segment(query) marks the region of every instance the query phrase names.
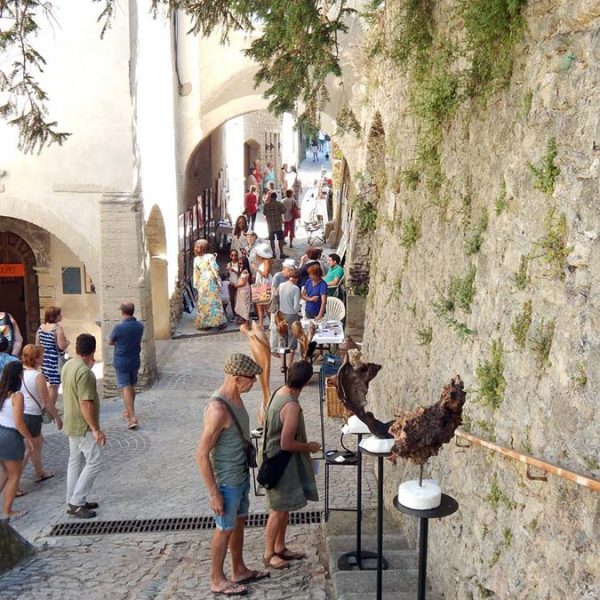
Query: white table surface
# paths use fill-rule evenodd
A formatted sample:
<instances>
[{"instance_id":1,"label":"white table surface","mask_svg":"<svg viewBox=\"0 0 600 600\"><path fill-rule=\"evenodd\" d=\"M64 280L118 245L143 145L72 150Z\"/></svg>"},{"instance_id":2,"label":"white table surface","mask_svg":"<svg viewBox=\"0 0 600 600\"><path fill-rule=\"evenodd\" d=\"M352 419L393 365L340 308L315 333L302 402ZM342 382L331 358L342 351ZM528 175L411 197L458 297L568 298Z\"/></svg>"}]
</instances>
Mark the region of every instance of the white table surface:
<instances>
[{"instance_id":1,"label":"white table surface","mask_svg":"<svg viewBox=\"0 0 600 600\"><path fill-rule=\"evenodd\" d=\"M318 344L341 344L345 338L343 325L341 321L328 321L326 322L315 322L317 328L315 334L311 340L314 341ZM302 325L305 330L307 329L309 321L308 319L302 319Z\"/></svg>"}]
</instances>

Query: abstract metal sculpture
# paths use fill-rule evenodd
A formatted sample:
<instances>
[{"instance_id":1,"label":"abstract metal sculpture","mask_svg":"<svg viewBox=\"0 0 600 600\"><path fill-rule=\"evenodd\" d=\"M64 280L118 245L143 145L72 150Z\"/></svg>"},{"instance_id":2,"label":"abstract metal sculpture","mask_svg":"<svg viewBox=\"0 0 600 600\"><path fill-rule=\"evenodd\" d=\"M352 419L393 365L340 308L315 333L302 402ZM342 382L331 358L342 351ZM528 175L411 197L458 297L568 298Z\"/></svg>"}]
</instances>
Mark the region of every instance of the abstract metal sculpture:
<instances>
[{"instance_id":1,"label":"abstract metal sculpture","mask_svg":"<svg viewBox=\"0 0 600 600\"><path fill-rule=\"evenodd\" d=\"M240 332L248 337L251 353L254 359L262 368L262 372L259 376L259 381L261 386L263 397L263 401L259 410L258 421L261 426L264 422L265 412L271 395L270 388L271 352L270 343L263 329L261 329L256 321L253 321L251 328L245 323L240 326Z\"/></svg>"}]
</instances>

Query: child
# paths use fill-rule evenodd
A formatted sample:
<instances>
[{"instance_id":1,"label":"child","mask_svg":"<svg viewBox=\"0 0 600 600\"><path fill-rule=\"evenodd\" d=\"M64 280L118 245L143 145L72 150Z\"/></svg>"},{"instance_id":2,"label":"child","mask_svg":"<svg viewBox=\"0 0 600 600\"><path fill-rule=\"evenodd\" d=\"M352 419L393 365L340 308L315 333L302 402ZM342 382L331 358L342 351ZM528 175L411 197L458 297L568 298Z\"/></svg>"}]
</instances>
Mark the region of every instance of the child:
<instances>
[{"instance_id":1,"label":"child","mask_svg":"<svg viewBox=\"0 0 600 600\"><path fill-rule=\"evenodd\" d=\"M251 301L251 288L252 278L249 261L247 257L242 257L239 262L239 266L240 274L236 285L237 291L236 297L235 312L238 316L237 322L240 324L245 323L249 323L250 319Z\"/></svg>"},{"instance_id":2,"label":"child","mask_svg":"<svg viewBox=\"0 0 600 600\"><path fill-rule=\"evenodd\" d=\"M239 255L237 250L230 250L230 261L227 265L226 268L229 275L229 298L233 317L235 318L236 314L235 308L236 304L236 296L237 290L236 285L237 285L240 272L239 261Z\"/></svg>"},{"instance_id":3,"label":"child","mask_svg":"<svg viewBox=\"0 0 600 600\"><path fill-rule=\"evenodd\" d=\"M227 308L230 302L229 283L227 274L223 273L221 276L221 299L226 319L229 320L227 316ZM232 308L232 319L233 317L233 306Z\"/></svg>"}]
</instances>

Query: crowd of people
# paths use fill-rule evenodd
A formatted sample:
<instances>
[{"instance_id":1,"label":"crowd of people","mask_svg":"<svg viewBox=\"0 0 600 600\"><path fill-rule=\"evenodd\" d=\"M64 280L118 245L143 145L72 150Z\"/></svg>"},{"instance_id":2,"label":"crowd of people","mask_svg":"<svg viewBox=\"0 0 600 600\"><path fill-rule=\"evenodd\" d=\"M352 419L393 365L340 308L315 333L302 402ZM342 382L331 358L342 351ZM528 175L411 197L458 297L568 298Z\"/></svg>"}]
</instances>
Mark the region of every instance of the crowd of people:
<instances>
[{"instance_id":1,"label":"crowd of people","mask_svg":"<svg viewBox=\"0 0 600 600\"><path fill-rule=\"evenodd\" d=\"M9 313L0 313L5 317L0 332L0 493L4 493L2 515L6 519L17 519L26 514L26 510L13 510L14 499L27 495L19 486L24 467L31 461L35 474L35 482L39 484L56 476L43 467L43 445L42 424L54 421L56 428L69 437L66 495L67 513L79 518L94 518L99 504L88 499L102 464L102 451L107 439L100 427L100 405L95 374L92 369L95 363L96 337L87 333L78 334L75 345L75 356L69 358L64 352L71 346L61 325L62 313L61 308L52 306L45 309L44 323L37 329L35 343L23 347L15 341L22 338L15 320ZM108 343L115 347L113 362L118 386L121 390L125 408L124 416L130 429L137 429L138 421L135 412L135 387L140 366L141 343L144 327L134 316L134 303L126 302L120 306L122 320L112 330ZM62 384L63 414L57 408L58 389Z\"/></svg>"}]
</instances>

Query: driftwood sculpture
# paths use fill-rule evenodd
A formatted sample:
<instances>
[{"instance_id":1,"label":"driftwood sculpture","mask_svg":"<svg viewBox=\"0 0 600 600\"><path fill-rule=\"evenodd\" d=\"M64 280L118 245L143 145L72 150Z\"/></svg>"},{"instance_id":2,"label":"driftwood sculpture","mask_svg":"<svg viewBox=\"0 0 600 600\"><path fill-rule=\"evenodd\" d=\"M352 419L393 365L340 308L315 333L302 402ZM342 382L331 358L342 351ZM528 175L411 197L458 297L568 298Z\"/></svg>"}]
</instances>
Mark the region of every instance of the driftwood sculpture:
<instances>
[{"instance_id":1,"label":"driftwood sculpture","mask_svg":"<svg viewBox=\"0 0 600 600\"><path fill-rule=\"evenodd\" d=\"M275 324L279 335L287 342L289 332L289 328L288 323L281 311L277 311L275 314Z\"/></svg>"},{"instance_id":2,"label":"driftwood sculpture","mask_svg":"<svg viewBox=\"0 0 600 600\"><path fill-rule=\"evenodd\" d=\"M365 410L367 402L366 398L369 384L381 369L381 365L363 362L361 352L356 349L349 349L337 375L337 390L338 396L347 409L365 423L371 432L377 437L387 439L392 437L389 432L389 428L392 422L384 423L378 420L372 413Z\"/></svg>"},{"instance_id":3,"label":"driftwood sculpture","mask_svg":"<svg viewBox=\"0 0 600 600\"><path fill-rule=\"evenodd\" d=\"M313 353L316 346L316 342L312 342L312 338L316 330L314 323L310 321L307 328L307 331L305 332L300 321L294 321L291 326L292 334L297 338L301 353L302 360L308 360Z\"/></svg>"},{"instance_id":4,"label":"driftwood sculpture","mask_svg":"<svg viewBox=\"0 0 600 600\"><path fill-rule=\"evenodd\" d=\"M440 399L437 403L427 407L419 407L412 411L400 416L388 430L396 440L391 452L393 459L399 457L406 458L418 465L424 465L430 457L437 455L442 445L449 442L452 438L456 429L462 422L462 409L466 399L466 393L459 374L443 388Z\"/></svg>"},{"instance_id":5,"label":"driftwood sculpture","mask_svg":"<svg viewBox=\"0 0 600 600\"><path fill-rule=\"evenodd\" d=\"M262 372L259 376L259 380L263 396L263 400L258 415L258 421L261 426L264 422L265 412L271 395L270 388L271 352L269 340L265 334L264 330L260 328L257 322L253 320L251 329L246 322L240 326L240 331L248 337L251 353L254 359L262 368Z\"/></svg>"}]
</instances>

